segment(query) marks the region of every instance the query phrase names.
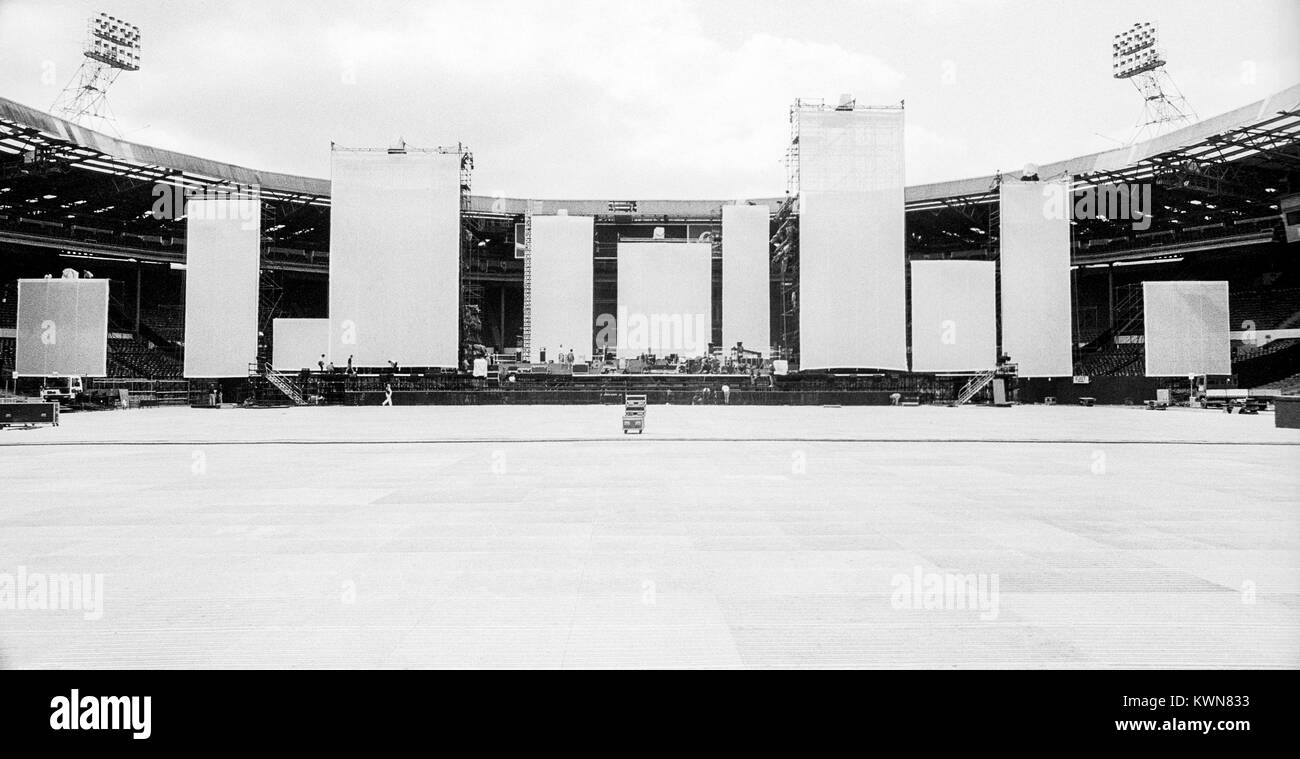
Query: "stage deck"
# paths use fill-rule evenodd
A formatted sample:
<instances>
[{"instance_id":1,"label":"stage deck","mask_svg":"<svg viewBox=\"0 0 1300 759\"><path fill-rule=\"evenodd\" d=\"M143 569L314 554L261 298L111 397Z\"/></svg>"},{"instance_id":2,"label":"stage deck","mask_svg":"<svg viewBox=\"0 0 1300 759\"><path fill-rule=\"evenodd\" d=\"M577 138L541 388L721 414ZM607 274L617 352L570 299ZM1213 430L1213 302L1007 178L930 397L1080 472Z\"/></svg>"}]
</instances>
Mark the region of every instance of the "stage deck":
<instances>
[{"instance_id":1,"label":"stage deck","mask_svg":"<svg viewBox=\"0 0 1300 759\"><path fill-rule=\"evenodd\" d=\"M1272 415L1105 407L650 407L644 436L621 434L621 406L438 407L243 409L153 409L64 415L58 428L0 431L0 578L37 573L103 574L103 618L72 610L0 609L0 667L1297 667L1300 661L1300 431L1274 429ZM996 608L927 608L899 588L917 576L973 575L997 587Z\"/></svg>"}]
</instances>

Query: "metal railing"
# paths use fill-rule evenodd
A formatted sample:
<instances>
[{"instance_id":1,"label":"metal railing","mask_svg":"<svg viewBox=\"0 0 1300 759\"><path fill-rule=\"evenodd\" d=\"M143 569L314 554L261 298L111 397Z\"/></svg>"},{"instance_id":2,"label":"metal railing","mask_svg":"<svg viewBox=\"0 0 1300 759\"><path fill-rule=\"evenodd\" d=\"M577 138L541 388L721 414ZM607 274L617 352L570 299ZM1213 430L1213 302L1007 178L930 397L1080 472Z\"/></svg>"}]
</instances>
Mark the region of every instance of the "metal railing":
<instances>
[{"instance_id":1,"label":"metal railing","mask_svg":"<svg viewBox=\"0 0 1300 759\"><path fill-rule=\"evenodd\" d=\"M968 381L951 405L955 407L965 404L992 381L997 372L997 369L989 369L977 375Z\"/></svg>"}]
</instances>

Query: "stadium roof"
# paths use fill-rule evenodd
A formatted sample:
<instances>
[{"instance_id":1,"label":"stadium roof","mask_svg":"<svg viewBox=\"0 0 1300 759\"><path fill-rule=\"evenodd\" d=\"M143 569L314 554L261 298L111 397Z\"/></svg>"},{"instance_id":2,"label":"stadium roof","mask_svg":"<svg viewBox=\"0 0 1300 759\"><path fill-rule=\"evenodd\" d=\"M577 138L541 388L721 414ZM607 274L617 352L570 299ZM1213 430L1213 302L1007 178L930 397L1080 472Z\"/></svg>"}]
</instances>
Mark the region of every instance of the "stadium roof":
<instances>
[{"instance_id":1,"label":"stadium roof","mask_svg":"<svg viewBox=\"0 0 1300 759\"><path fill-rule=\"evenodd\" d=\"M184 222L151 216L157 184L163 181L197 189L256 184L263 201L263 234L269 267L319 273L327 269L329 180L260 170L117 139L13 101L0 98L0 243L159 262L184 262ZM1259 244L1272 239L1281 223L1277 197L1300 190L1300 84L1264 99L1138 144L1038 166L1041 179L1070 175L1083 187L1090 183L1149 183L1155 190L1155 227L1136 233L1130 225L1103 218L1076 220L1073 234L1075 263L1097 263L1167 257L1203 249ZM906 187L909 257L981 257L996 251L996 196L998 179L1019 177L1017 171ZM541 201L470 194L467 200L467 233L499 254L513 259L512 224L534 202L534 212L549 213L557 209L629 223L668 222L715 223L726 200L561 199ZM790 210L787 196L755 199L776 211Z\"/></svg>"},{"instance_id":2,"label":"stadium roof","mask_svg":"<svg viewBox=\"0 0 1300 759\"><path fill-rule=\"evenodd\" d=\"M254 169L123 140L81 126L11 100L0 98L0 150L14 155L41 147L57 150L70 161L90 170L171 178L178 172L201 182L255 184L277 196L323 201L330 195L330 180ZM1300 138L1300 83L1272 96L1138 144L1041 165L1039 176L1124 177L1126 182L1151 176L1160 165L1176 160L1226 162L1263 154ZM920 207L950 199L988 195L997 176L989 175L907 187L905 195L908 207ZM724 201L638 200L638 212L649 215L720 206ZM523 214L527 199L471 196L470 211ZM609 213L607 200L559 200L546 202L576 212ZM757 200L780 204L784 196ZM1298 160L1295 152L1285 154L1292 161Z\"/></svg>"},{"instance_id":3,"label":"stadium roof","mask_svg":"<svg viewBox=\"0 0 1300 759\"><path fill-rule=\"evenodd\" d=\"M1189 160L1204 164L1240 161L1251 157L1278 158L1300 166L1300 155L1294 148L1300 137L1300 83L1264 99L1137 144L1039 166L1039 176L1043 178L1067 175L1104 181L1139 181L1153 177L1161 167ZM988 195L996 177L991 175L908 187L906 197L909 207L935 203L945 199ZM1006 173L1006 177L1020 177L1020 171ZM1291 146L1290 152L1282 153L1278 148Z\"/></svg>"}]
</instances>

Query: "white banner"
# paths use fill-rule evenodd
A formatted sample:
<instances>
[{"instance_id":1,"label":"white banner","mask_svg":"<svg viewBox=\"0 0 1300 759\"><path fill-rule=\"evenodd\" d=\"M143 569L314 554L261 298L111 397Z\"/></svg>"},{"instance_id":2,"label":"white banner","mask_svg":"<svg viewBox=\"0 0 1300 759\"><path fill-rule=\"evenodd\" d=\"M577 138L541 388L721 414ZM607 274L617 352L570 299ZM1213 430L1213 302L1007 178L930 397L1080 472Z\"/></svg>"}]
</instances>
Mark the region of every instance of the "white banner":
<instances>
[{"instance_id":1,"label":"white banner","mask_svg":"<svg viewBox=\"0 0 1300 759\"><path fill-rule=\"evenodd\" d=\"M542 350L552 362L572 349L577 362L586 362L591 357L594 329L593 301L594 239L594 218L573 216L534 216L532 220L531 251L531 354L530 361L538 361Z\"/></svg>"},{"instance_id":2,"label":"white banner","mask_svg":"<svg viewBox=\"0 0 1300 759\"><path fill-rule=\"evenodd\" d=\"M800 369L839 368L866 368L906 370L906 317L903 112L900 108L853 111L812 111L800 113L799 327L800 333Z\"/></svg>"},{"instance_id":3,"label":"white banner","mask_svg":"<svg viewBox=\"0 0 1300 759\"><path fill-rule=\"evenodd\" d=\"M913 372L966 372L981 371L997 367L995 263L990 261L918 261L911 262L912 324L912 354Z\"/></svg>"},{"instance_id":4,"label":"white banner","mask_svg":"<svg viewBox=\"0 0 1300 759\"><path fill-rule=\"evenodd\" d=\"M53 376L106 376L109 288L109 281L104 279L18 279L15 372L20 376L48 377Z\"/></svg>"},{"instance_id":5,"label":"white banner","mask_svg":"<svg viewBox=\"0 0 1300 759\"><path fill-rule=\"evenodd\" d=\"M186 251L184 376L190 378L214 378L247 376L251 365L256 362L258 341L258 300L260 257L260 203L242 199L193 198L186 204L187 224Z\"/></svg>"},{"instance_id":6,"label":"white banner","mask_svg":"<svg viewBox=\"0 0 1300 759\"><path fill-rule=\"evenodd\" d=\"M637 357L644 353L658 355L701 356L707 352L712 333L712 245L705 243L673 242L623 242L618 244L618 283L617 347L619 357Z\"/></svg>"},{"instance_id":7,"label":"white banner","mask_svg":"<svg viewBox=\"0 0 1300 759\"><path fill-rule=\"evenodd\" d=\"M459 355L460 155L431 152L388 153L383 151L336 150L332 151L329 281L329 316L331 323L331 360L338 366L351 354L357 366L382 367L393 361L404 367L456 367Z\"/></svg>"},{"instance_id":8,"label":"white banner","mask_svg":"<svg viewBox=\"0 0 1300 759\"><path fill-rule=\"evenodd\" d=\"M1027 377L1073 377L1071 312L1069 191L1062 182L1027 182L1009 180L1001 183L999 197L1002 337L1002 350L1018 368L1019 375Z\"/></svg>"},{"instance_id":9,"label":"white banner","mask_svg":"<svg viewBox=\"0 0 1300 759\"><path fill-rule=\"evenodd\" d=\"M276 371L297 372L304 368L317 371L321 368L321 364L330 362L329 354L329 319L273 319L272 366ZM347 356L343 356L339 368L346 367Z\"/></svg>"},{"instance_id":10,"label":"white banner","mask_svg":"<svg viewBox=\"0 0 1300 759\"><path fill-rule=\"evenodd\" d=\"M729 350L739 342L747 349L758 351L765 356L769 354L771 317L770 310L769 242L770 238L769 209L764 205L739 204L722 206L722 347Z\"/></svg>"},{"instance_id":11,"label":"white banner","mask_svg":"<svg viewBox=\"0 0 1300 759\"><path fill-rule=\"evenodd\" d=\"M1229 284L1225 281L1153 281L1143 283L1145 374L1152 377L1186 377L1190 375L1231 375L1231 349L1229 303Z\"/></svg>"}]
</instances>

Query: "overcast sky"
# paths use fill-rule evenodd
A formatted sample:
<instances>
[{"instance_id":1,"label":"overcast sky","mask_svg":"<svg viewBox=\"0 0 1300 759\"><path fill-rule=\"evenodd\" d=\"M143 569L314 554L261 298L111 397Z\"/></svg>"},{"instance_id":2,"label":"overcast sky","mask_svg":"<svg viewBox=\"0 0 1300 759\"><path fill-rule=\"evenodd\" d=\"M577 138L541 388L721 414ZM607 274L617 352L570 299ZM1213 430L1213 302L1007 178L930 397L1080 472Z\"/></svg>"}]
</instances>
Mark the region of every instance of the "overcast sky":
<instances>
[{"instance_id":1,"label":"overcast sky","mask_svg":"<svg viewBox=\"0 0 1300 759\"><path fill-rule=\"evenodd\" d=\"M1111 79L1110 38L1137 20L1158 22L1170 73L1201 117L1215 115L1300 82L1300 3L1296 0L1170 0L1161 2L1009 0L876 0L564 2L264 0L0 0L0 95L48 110L80 62L87 17L103 10L140 26L143 39L143 69L121 76L109 99L126 139L256 168L328 177L330 141L349 147L380 147L402 137L413 147L466 143L475 153L474 193L541 198L745 198L783 195L789 106L794 99L853 93L863 104L907 104L907 182L913 184L980 175L1107 149L1130 135L1142 109L1132 84Z\"/></svg>"}]
</instances>

